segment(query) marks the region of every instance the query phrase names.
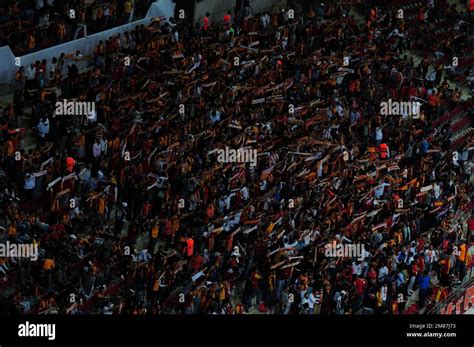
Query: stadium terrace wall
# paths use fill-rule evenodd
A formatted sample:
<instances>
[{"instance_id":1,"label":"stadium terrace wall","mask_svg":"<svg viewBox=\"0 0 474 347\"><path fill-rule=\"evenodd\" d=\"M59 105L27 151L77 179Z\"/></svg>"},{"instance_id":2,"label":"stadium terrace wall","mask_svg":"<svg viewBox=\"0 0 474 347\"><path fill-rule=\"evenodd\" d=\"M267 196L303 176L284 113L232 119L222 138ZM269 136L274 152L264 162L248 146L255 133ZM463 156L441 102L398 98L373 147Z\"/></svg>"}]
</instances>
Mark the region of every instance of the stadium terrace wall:
<instances>
[{"instance_id":1,"label":"stadium terrace wall","mask_svg":"<svg viewBox=\"0 0 474 347\"><path fill-rule=\"evenodd\" d=\"M159 0L161 1L152 3L146 15L143 19L85 37L39 51L19 57L20 65L26 68L36 61L46 59L50 62L53 57L58 57L63 53L67 54L74 53L78 50L84 55L91 55L95 47L100 40L105 40L119 33L123 33L131 30L138 25L150 23L152 18L163 16L167 19L174 16L174 9L175 5L172 0ZM19 67L15 65L15 57L9 46L0 47L0 84L13 84L16 71ZM83 62L78 64L79 69L83 68L87 63ZM63 76L67 71L67 66L62 70Z\"/></svg>"}]
</instances>

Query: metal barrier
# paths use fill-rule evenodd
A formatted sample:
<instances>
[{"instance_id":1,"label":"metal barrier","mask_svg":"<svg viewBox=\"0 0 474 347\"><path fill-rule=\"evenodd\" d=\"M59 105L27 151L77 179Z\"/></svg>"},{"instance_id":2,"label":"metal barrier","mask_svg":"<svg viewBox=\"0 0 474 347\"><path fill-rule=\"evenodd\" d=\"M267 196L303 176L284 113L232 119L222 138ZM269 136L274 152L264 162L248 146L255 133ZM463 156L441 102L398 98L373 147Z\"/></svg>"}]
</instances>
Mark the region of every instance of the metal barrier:
<instances>
[{"instance_id":1,"label":"metal barrier","mask_svg":"<svg viewBox=\"0 0 474 347\"><path fill-rule=\"evenodd\" d=\"M460 286L454 289L446 298L439 302L435 304L436 305L423 313L426 314L440 314L440 311L444 308L448 306L448 304L456 300L462 296L466 291L467 289L473 285L474 285L474 277L472 277L473 269L472 265L470 268L469 275L470 279L467 282Z\"/></svg>"}]
</instances>

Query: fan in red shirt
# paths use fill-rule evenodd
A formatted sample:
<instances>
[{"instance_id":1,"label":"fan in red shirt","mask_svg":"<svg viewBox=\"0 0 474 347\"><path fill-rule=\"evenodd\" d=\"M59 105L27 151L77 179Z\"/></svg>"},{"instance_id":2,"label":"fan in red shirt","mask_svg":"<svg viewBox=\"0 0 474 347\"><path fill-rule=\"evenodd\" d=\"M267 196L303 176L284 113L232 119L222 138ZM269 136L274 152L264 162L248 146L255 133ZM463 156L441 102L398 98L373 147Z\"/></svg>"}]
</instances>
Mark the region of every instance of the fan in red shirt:
<instances>
[{"instance_id":1,"label":"fan in red shirt","mask_svg":"<svg viewBox=\"0 0 474 347\"><path fill-rule=\"evenodd\" d=\"M365 288L367 284L366 280L362 279L364 278L357 277L354 283L357 291L358 295L363 295L364 293Z\"/></svg>"},{"instance_id":2,"label":"fan in red shirt","mask_svg":"<svg viewBox=\"0 0 474 347\"><path fill-rule=\"evenodd\" d=\"M211 13L207 12L203 20L203 30L205 30L205 31L209 29L210 21L209 17Z\"/></svg>"},{"instance_id":3,"label":"fan in red shirt","mask_svg":"<svg viewBox=\"0 0 474 347\"><path fill-rule=\"evenodd\" d=\"M413 270L414 274L416 273L415 270L415 266L416 265L417 270L421 273L425 272L424 271L425 266L424 262L424 258L423 256L419 256L416 261L416 262L414 266L413 265Z\"/></svg>"},{"instance_id":4,"label":"fan in red shirt","mask_svg":"<svg viewBox=\"0 0 474 347\"><path fill-rule=\"evenodd\" d=\"M375 281L377 277L377 274L373 267L371 267L369 272L368 273L367 277L370 279Z\"/></svg>"},{"instance_id":5,"label":"fan in red shirt","mask_svg":"<svg viewBox=\"0 0 474 347\"><path fill-rule=\"evenodd\" d=\"M226 13L228 14L225 14L223 18L224 24L225 28L226 27L231 24L231 12L230 10Z\"/></svg>"},{"instance_id":6,"label":"fan in red shirt","mask_svg":"<svg viewBox=\"0 0 474 347\"><path fill-rule=\"evenodd\" d=\"M191 269L195 272L199 271L203 262L203 258L200 253L197 253L191 257L190 264Z\"/></svg>"}]
</instances>

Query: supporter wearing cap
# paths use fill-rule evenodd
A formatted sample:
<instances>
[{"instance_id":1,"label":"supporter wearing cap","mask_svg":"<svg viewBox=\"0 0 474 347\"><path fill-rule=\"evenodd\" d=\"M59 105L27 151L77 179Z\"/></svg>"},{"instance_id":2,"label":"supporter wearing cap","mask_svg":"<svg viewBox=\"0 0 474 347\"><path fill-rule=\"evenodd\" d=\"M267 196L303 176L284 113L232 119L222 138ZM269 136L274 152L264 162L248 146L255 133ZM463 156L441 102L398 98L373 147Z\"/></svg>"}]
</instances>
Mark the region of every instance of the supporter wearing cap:
<instances>
[{"instance_id":1,"label":"supporter wearing cap","mask_svg":"<svg viewBox=\"0 0 474 347\"><path fill-rule=\"evenodd\" d=\"M383 159L388 159L390 157L389 148L387 144L385 143L381 143L379 147L380 151L380 158Z\"/></svg>"}]
</instances>

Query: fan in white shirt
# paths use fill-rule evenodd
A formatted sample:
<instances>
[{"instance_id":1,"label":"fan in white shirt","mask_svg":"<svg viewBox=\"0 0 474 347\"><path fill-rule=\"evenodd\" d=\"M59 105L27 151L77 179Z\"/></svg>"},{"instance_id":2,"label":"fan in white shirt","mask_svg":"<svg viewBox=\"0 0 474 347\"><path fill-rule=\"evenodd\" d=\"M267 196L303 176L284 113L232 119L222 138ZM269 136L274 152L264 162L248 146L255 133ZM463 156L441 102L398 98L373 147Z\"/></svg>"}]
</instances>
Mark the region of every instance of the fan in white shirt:
<instances>
[{"instance_id":1,"label":"fan in white shirt","mask_svg":"<svg viewBox=\"0 0 474 347\"><path fill-rule=\"evenodd\" d=\"M314 294L316 292L313 292L309 295L308 300L308 305L311 311L314 309L314 306L319 304L319 300L320 300L319 296Z\"/></svg>"}]
</instances>

